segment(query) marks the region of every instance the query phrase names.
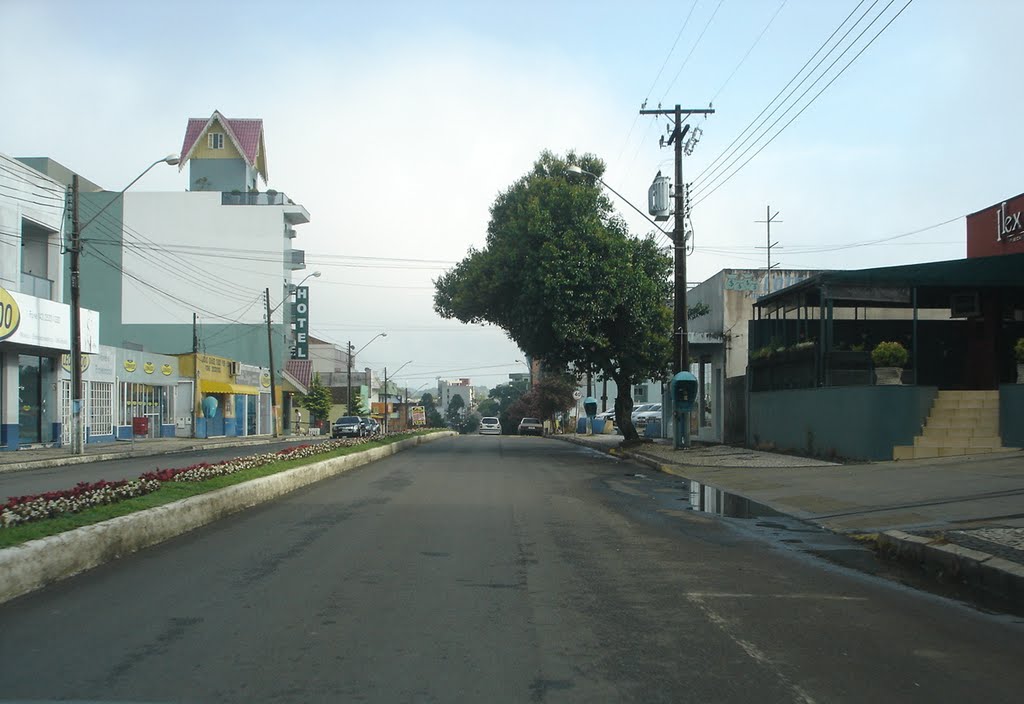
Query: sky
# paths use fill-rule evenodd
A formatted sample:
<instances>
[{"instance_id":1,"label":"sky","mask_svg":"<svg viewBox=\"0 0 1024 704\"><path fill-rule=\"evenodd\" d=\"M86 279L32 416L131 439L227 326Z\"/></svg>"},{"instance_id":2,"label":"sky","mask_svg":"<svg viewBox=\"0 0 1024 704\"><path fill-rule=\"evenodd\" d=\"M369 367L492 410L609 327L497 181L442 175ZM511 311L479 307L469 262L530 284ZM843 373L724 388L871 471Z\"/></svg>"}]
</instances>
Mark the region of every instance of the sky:
<instances>
[{"instance_id":1,"label":"sky","mask_svg":"<svg viewBox=\"0 0 1024 704\"><path fill-rule=\"evenodd\" d=\"M187 119L213 114L264 119L269 182L311 213L293 245L305 250L310 289L312 334L360 349L357 366L397 370L399 383L415 388L441 378L469 377L475 385L493 386L526 369L521 351L497 328L442 320L433 312L432 281L485 240L490 204L546 150L592 152L606 161L605 182L642 210L655 173L672 171L672 150L657 144L668 122L637 114L640 107L714 108L713 114L690 121L702 134L684 163L684 181L692 183L694 248L687 261L687 280L695 285L724 268L766 267L766 207L776 213L771 264L793 269L852 269L965 257L964 216L1024 191L1019 155L1022 151L1019 28L1024 25L1024 3L1014 0L752 0L444 2L251 2L225 5L196 2L0 0L0 87L0 152L13 156L49 156L109 190L119 190L153 160L180 149ZM158 167L132 188L136 190L185 190L188 171ZM653 230L627 203L615 202L637 236Z\"/></svg>"}]
</instances>

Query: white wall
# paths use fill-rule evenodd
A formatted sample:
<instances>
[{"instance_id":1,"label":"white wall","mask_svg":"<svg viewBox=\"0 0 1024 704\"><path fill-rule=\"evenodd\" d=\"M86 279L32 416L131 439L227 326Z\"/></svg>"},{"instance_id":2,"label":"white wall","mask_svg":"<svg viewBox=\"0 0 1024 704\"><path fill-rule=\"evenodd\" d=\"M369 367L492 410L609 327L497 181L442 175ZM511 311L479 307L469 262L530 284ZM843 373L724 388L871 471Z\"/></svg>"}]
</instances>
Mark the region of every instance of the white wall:
<instances>
[{"instance_id":1,"label":"white wall","mask_svg":"<svg viewBox=\"0 0 1024 704\"><path fill-rule=\"evenodd\" d=\"M141 252L127 246L123 250L123 269L170 295L201 302L207 313L199 312L209 322L235 321L252 324L264 322L265 307L260 300L246 309L245 298L254 301L269 285L272 307L281 302L288 273L284 266L284 222L281 208L276 206L221 205L220 192L185 192L179 193L127 192L124 202L125 239L128 244L141 240L133 230L168 250L152 250L152 243L142 242L147 248ZM153 306L151 290L123 275L122 317L125 324L179 323L190 319L194 308L163 297L159 306ZM284 305L273 313L274 322L281 322ZM219 320L210 316L211 311L229 320ZM204 286L201 281L213 281L215 286ZM232 295L223 294L226 287Z\"/></svg>"},{"instance_id":2,"label":"white wall","mask_svg":"<svg viewBox=\"0 0 1024 704\"><path fill-rule=\"evenodd\" d=\"M60 251L57 246L64 221L65 188L62 184L26 166L13 158L0 153L0 286L13 291L20 291L21 263L20 237L22 218L30 220L58 233L51 236L48 251L48 266L49 276L54 282L53 299L61 300L62 284Z\"/></svg>"}]
</instances>

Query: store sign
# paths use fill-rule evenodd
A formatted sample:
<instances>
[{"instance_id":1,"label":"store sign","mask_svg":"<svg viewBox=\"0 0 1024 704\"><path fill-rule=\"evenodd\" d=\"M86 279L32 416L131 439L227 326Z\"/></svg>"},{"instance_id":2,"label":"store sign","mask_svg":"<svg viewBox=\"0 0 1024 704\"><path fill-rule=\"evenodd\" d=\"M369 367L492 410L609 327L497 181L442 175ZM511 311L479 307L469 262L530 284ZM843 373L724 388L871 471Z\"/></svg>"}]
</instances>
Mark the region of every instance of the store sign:
<instances>
[{"instance_id":1,"label":"store sign","mask_svg":"<svg viewBox=\"0 0 1024 704\"><path fill-rule=\"evenodd\" d=\"M1011 213L1007 211L1007 203L1003 202L996 210L997 242L1012 241L1019 239L1024 235L1024 223L1022 223L1022 211Z\"/></svg>"},{"instance_id":2,"label":"store sign","mask_svg":"<svg viewBox=\"0 0 1024 704\"><path fill-rule=\"evenodd\" d=\"M64 370L70 372L71 370L71 358L70 354L63 354L61 357L61 365ZM82 354L80 357L80 363L81 371L84 372L90 367L90 359L88 355Z\"/></svg>"},{"instance_id":3,"label":"store sign","mask_svg":"<svg viewBox=\"0 0 1024 704\"><path fill-rule=\"evenodd\" d=\"M4 289L0 286L0 341L4 340L12 336L17 331L21 321L21 312L16 300Z\"/></svg>"},{"instance_id":4,"label":"store sign","mask_svg":"<svg viewBox=\"0 0 1024 704\"><path fill-rule=\"evenodd\" d=\"M424 406L414 406L412 409L412 413L413 425L417 427L421 427L426 425L426 415Z\"/></svg>"},{"instance_id":5,"label":"store sign","mask_svg":"<svg viewBox=\"0 0 1024 704\"><path fill-rule=\"evenodd\" d=\"M294 306L293 318L295 327L295 343L292 355L292 359L309 359L308 349L309 297L309 288L305 286L296 287L296 300Z\"/></svg>"},{"instance_id":6,"label":"store sign","mask_svg":"<svg viewBox=\"0 0 1024 704\"><path fill-rule=\"evenodd\" d=\"M4 327L0 329L0 339L24 345L69 351L71 346L70 321L70 306L61 303L0 289L3 307ZM81 353L99 354L99 314L95 311L81 308ZM15 310L20 311L16 317ZM17 316L18 324L14 324Z\"/></svg>"}]
</instances>

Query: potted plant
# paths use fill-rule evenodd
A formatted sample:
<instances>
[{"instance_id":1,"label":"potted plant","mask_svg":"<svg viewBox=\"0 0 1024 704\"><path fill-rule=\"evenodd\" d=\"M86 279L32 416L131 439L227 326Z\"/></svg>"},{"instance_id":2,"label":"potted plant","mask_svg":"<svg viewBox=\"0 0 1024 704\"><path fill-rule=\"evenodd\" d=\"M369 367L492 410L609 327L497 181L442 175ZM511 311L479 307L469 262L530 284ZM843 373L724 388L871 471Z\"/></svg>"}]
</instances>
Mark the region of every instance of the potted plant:
<instances>
[{"instance_id":1,"label":"potted plant","mask_svg":"<svg viewBox=\"0 0 1024 704\"><path fill-rule=\"evenodd\" d=\"M875 367L876 383L880 385L897 385L902 383L901 378L903 368L909 357L907 350L901 343L893 341L882 341L872 351L871 356Z\"/></svg>"},{"instance_id":2,"label":"potted plant","mask_svg":"<svg viewBox=\"0 0 1024 704\"><path fill-rule=\"evenodd\" d=\"M1017 364L1017 384L1024 384L1024 337L1022 337L1017 339L1014 348L1014 354Z\"/></svg>"}]
</instances>

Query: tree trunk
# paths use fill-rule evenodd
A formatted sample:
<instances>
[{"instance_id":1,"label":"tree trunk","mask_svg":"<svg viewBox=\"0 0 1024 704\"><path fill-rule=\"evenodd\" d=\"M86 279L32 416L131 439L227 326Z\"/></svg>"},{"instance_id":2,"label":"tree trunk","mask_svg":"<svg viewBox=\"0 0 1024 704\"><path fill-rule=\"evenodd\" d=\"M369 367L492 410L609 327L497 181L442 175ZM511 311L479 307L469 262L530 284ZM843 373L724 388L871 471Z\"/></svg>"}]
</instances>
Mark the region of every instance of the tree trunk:
<instances>
[{"instance_id":1,"label":"tree trunk","mask_svg":"<svg viewBox=\"0 0 1024 704\"><path fill-rule=\"evenodd\" d=\"M633 405L631 394L631 381L624 377L613 377L616 383L617 391L615 402L616 423L623 436L623 444L631 444L639 442L639 435L631 420Z\"/></svg>"}]
</instances>

